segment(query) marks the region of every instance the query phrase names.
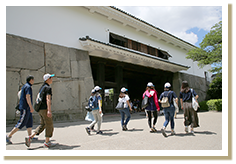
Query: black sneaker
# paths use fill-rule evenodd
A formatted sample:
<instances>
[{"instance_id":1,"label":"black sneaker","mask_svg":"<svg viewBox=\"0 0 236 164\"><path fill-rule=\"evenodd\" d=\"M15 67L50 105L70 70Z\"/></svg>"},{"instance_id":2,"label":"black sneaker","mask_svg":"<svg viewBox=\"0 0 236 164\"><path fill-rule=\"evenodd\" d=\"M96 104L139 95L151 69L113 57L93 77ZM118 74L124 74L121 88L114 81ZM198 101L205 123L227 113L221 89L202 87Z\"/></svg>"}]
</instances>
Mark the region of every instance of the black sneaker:
<instances>
[{"instance_id":1,"label":"black sneaker","mask_svg":"<svg viewBox=\"0 0 236 164\"><path fill-rule=\"evenodd\" d=\"M88 133L89 136L90 134L90 128L87 127L85 128L87 133Z\"/></svg>"},{"instance_id":2,"label":"black sneaker","mask_svg":"<svg viewBox=\"0 0 236 164\"><path fill-rule=\"evenodd\" d=\"M103 134L103 132L101 131L99 131L95 134Z\"/></svg>"}]
</instances>

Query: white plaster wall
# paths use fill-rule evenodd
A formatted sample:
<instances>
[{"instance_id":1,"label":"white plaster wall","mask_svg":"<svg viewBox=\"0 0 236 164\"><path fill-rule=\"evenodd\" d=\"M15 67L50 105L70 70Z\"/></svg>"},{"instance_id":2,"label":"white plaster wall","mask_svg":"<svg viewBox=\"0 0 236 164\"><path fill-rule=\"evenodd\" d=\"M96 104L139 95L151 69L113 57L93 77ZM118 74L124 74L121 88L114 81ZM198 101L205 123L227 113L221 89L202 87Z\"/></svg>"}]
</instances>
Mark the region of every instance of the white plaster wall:
<instances>
[{"instance_id":1,"label":"white plaster wall","mask_svg":"<svg viewBox=\"0 0 236 164\"><path fill-rule=\"evenodd\" d=\"M148 36L144 33L135 31L135 29L128 26L124 26L120 23L113 20L108 20L106 17L96 13L89 12L86 8L74 6L70 7L21 7L8 6L6 9L6 33L12 34L54 44L81 49L83 49L79 42L78 38L83 37L87 35L94 39L107 43L109 42L109 32L113 32L126 37L154 47L158 47L163 50L167 51L173 56L170 59L170 61L185 65L192 67L186 71L180 71L182 72L195 75L196 76L204 77L204 71L210 70L210 66L206 67L202 69L198 68L197 63L192 61L185 58L187 52L181 49L167 43L159 40L151 36ZM210 72L208 76L211 76Z\"/></svg>"}]
</instances>

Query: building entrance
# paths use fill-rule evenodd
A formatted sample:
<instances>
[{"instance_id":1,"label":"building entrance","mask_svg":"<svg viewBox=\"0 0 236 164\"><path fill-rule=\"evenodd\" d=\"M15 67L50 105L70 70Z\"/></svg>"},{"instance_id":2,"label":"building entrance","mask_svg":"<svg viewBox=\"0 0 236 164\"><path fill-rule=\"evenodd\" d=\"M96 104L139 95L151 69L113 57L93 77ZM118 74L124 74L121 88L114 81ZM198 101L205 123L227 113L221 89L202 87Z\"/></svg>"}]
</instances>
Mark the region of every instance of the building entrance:
<instances>
[{"instance_id":1,"label":"building entrance","mask_svg":"<svg viewBox=\"0 0 236 164\"><path fill-rule=\"evenodd\" d=\"M172 83L173 77L173 72L165 71L148 67L140 66L122 62L95 57L90 57L91 64L93 77L95 85L99 85L102 88L103 108L104 113L114 113L119 112L115 108L116 104L117 104L121 88L125 86L128 90L128 93L132 103L134 99L142 101L142 95L146 89L147 82L153 82L158 93L158 98L162 92L164 88L164 83L168 82Z\"/></svg>"}]
</instances>

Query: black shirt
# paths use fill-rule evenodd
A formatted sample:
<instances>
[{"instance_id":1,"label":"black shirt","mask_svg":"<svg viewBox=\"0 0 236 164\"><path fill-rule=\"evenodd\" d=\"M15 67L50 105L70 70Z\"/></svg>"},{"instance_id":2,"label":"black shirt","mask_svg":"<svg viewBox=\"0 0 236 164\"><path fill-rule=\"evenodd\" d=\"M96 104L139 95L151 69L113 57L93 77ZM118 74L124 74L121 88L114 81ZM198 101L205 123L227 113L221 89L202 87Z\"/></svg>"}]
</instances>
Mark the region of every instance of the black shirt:
<instances>
[{"instance_id":1,"label":"black shirt","mask_svg":"<svg viewBox=\"0 0 236 164\"><path fill-rule=\"evenodd\" d=\"M46 110L47 108L46 96L49 95L53 96L52 95L52 90L49 84L45 83L41 86L41 87L39 91L41 90L41 88L45 86L45 89L42 102L39 109L43 109Z\"/></svg>"}]
</instances>

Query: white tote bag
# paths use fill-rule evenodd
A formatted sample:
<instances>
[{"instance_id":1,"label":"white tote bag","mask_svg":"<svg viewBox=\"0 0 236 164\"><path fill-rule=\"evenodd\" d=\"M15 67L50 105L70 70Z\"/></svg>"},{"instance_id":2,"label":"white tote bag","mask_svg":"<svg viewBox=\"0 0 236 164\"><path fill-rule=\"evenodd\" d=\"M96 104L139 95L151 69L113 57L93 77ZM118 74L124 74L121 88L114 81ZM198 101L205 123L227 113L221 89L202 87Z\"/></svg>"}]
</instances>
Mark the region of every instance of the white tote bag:
<instances>
[{"instance_id":1,"label":"white tote bag","mask_svg":"<svg viewBox=\"0 0 236 164\"><path fill-rule=\"evenodd\" d=\"M174 103L176 113L179 113L179 108L175 100L175 98L173 98L173 105Z\"/></svg>"},{"instance_id":2,"label":"white tote bag","mask_svg":"<svg viewBox=\"0 0 236 164\"><path fill-rule=\"evenodd\" d=\"M194 96L193 93L193 89L191 89L192 97L192 106L195 111L197 111L199 106L198 102L196 101Z\"/></svg>"}]
</instances>

